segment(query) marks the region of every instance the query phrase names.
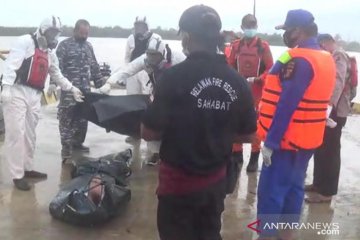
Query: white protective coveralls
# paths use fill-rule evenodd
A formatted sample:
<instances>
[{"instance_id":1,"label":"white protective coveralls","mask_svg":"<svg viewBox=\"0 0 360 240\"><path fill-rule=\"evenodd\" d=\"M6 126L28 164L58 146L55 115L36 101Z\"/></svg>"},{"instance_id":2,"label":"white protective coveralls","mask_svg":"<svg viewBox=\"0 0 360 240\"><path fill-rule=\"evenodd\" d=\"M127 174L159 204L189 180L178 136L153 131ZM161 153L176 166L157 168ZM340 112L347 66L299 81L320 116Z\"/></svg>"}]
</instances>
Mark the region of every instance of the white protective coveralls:
<instances>
[{"instance_id":1,"label":"white protective coveralls","mask_svg":"<svg viewBox=\"0 0 360 240\"><path fill-rule=\"evenodd\" d=\"M148 74L144 71L138 71L137 73L133 75L129 78L124 81L126 85L127 94L129 95L134 94L150 94L150 90L146 83L150 80L149 79ZM125 53L125 64L128 64L127 65L131 63L131 56L132 52L135 48L135 39L134 34L132 34L128 37L127 41ZM152 35L149 40L149 42L153 39L161 39L161 38L158 34L154 33L152 33ZM122 72L122 69L121 69L116 72ZM136 59L132 60L136 62Z\"/></svg>"},{"instance_id":2,"label":"white protective coveralls","mask_svg":"<svg viewBox=\"0 0 360 240\"><path fill-rule=\"evenodd\" d=\"M3 108L5 125L5 157L9 166L11 177L14 179L21 179L24 175L24 171L32 171L34 163L34 154L36 139L36 134L35 130L38 123L41 104L41 100L42 92L38 90L22 84L15 83L16 77L16 72L20 67L24 60L34 55L35 49L35 44L30 34L19 37L13 45L5 62L2 84L3 84L3 92L6 87L9 92L5 100L5 92L2 93ZM75 94L75 90L81 92L72 85L62 74L58 66L58 60L55 53L48 49L45 41L44 47L44 41L38 40L39 48L48 51L48 56L49 68L48 72L53 80L65 91L71 91ZM49 28L54 28L53 23L54 16L44 20L35 34L37 39L41 37L40 30L43 34ZM56 23L56 28L60 28L60 22Z\"/></svg>"},{"instance_id":3,"label":"white protective coveralls","mask_svg":"<svg viewBox=\"0 0 360 240\"><path fill-rule=\"evenodd\" d=\"M146 63L147 62L146 57L147 59L146 53L145 53L127 65L125 69L120 70L116 72L112 75L110 77L107 81L111 86L117 83L126 82L129 84L137 80L131 77L140 72L145 72L148 78L149 79L148 74L152 71ZM166 50L165 49L165 44L162 40L160 36L157 38L152 38L149 42L148 50L158 51L164 55ZM171 59L172 66L181 62L185 59L185 54L178 52L172 52ZM149 141L147 145L149 152L153 154L155 153L159 153L160 145L160 141ZM148 79L146 83L145 81L145 86L148 85L149 90L148 94L152 92L152 85L147 83L150 81Z\"/></svg>"}]
</instances>

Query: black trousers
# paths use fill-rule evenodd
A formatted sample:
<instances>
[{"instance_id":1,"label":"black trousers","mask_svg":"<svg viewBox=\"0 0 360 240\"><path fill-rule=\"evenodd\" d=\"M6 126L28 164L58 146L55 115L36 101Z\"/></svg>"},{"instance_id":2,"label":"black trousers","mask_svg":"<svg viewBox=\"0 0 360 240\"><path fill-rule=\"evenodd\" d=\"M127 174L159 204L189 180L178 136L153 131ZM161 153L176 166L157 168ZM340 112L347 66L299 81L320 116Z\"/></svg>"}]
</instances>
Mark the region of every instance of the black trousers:
<instances>
[{"instance_id":1,"label":"black trousers","mask_svg":"<svg viewBox=\"0 0 360 240\"><path fill-rule=\"evenodd\" d=\"M221 215L224 209L225 189L225 179L199 192L179 196L175 195L158 196L158 200L157 221L159 234L161 240L221 240L220 229L221 231Z\"/></svg>"},{"instance_id":2,"label":"black trousers","mask_svg":"<svg viewBox=\"0 0 360 240\"><path fill-rule=\"evenodd\" d=\"M315 151L314 158L314 172L313 185L317 188L317 192L325 196L332 196L337 194L340 170L341 160L340 152L341 150L341 139L342 129L345 125L347 118L336 117L332 114L331 118L337 122L337 126L333 128L326 127L324 135L324 140L322 145Z\"/></svg>"}]
</instances>

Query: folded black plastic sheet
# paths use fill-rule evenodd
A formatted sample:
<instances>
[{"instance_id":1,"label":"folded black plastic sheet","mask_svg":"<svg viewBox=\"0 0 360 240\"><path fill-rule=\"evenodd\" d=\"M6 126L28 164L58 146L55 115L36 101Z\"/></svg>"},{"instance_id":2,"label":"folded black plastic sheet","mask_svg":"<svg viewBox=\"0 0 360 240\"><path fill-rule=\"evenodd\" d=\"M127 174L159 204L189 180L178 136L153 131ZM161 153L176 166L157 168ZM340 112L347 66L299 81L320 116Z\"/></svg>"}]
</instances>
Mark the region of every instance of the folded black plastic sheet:
<instances>
[{"instance_id":1,"label":"folded black plastic sheet","mask_svg":"<svg viewBox=\"0 0 360 240\"><path fill-rule=\"evenodd\" d=\"M49 206L50 214L55 218L70 224L84 226L92 226L105 223L112 218L118 215L124 209L131 198L131 191L126 185L126 178L132 173L129 167L129 163L131 156L131 150L127 150L118 154L108 155L100 158L95 161L90 161L86 159L80 162L74 169L72 174L74 178L63 186L61 188L59 192L52 201ZM104 192L100 202L96 204L88 197L90 181L95 177L101 180L101 186L103 186Z\"/></svg>"},{"instance_id":2,"label":"folded black plastic sheet","mask_svg":"<svg viewBox=\"0 0 360 240\"><path fill-rule=\"evenodd\" d=\"M142 115L150 103L149 95L137 95L115 96L111 96L95 93L86 93L84 103L79 104L77 110L81 118L84 118L93 123L104 128L108 131L113 131L117 133L136 137L140 137L140 127Z\"/></svg>"}]
</instances>

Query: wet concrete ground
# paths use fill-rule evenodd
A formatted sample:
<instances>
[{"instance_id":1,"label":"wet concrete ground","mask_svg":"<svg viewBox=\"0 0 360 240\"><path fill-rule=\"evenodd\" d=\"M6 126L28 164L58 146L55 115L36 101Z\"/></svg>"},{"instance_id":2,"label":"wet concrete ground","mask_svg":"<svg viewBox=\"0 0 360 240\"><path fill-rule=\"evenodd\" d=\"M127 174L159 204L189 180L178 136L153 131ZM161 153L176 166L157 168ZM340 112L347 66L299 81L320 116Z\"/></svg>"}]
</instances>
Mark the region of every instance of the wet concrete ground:
<instances>
[{"instance_id":1,"label":"wet concrete ground","mask_svg":"<svg viewBox=\"0 0 360 240\"><path fill-rule=\"evenodd\" d=\"M6 164L1 157L0 166L0 240L41 240L45 239L58 240L109 240L113 239L134 240L157 240L156 215L157 199L155 193L157 182L157 167L147 167L144 163L148 155L145 143L135 146L124 143L125 136L107 132L90 123L86 144L91 148L91 152L87 156L96 157L121 151L127 148L132 148L134 153L132 165L133 173L130 180L130 187L132 191L132 199L124 213L104 226L93 228L82 228L68 225L53 219L48 212L49 203L56 194L60 185L70 179L69 168L62 166L60 156L60 144L55 106L48 106L43 108L43 114L37 130L36 170L48 172L48 180L32 183L33 189L27 193L14 189L8 173ZM316 230L300 230L296 239L315 240L331 239L354 240L360 239L360 123L360 117L355 116L349 118L348 125L344 130L342 151L343 155L339 193L331 204L318 204L312 205L304 204L303 217L303 222L313 222L320 221L339 223L339 235L318 235ZM222 233L224 240L245 240L256 239L256 233L247 228L248 224L256 220L256 190L259 173L247 174L244 164L236 191L226 199L226 209L223 215L223 226ZM311 182L312 174L312 162L308 171L307 183ZM246 151L246 156L250 155Z\"/></svg>"}]
</instances>

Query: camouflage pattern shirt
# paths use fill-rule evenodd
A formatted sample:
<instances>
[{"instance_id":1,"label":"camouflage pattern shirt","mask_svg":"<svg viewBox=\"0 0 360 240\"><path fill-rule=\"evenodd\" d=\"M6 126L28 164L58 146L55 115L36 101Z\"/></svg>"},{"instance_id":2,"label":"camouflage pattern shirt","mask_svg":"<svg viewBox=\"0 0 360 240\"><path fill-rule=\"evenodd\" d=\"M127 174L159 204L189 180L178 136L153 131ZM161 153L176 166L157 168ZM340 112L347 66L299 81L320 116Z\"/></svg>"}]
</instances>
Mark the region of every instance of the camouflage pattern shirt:
<instances>
[{"instance_id":1,"label":"camouflage pattern shirt","mask_svg":"<svg viewBox=\"0 0 360 240\"><path fill-rule=\"evenodd\" d=\"M63 75L76 87L85 92L90 92L90 81L93 80L96 88L102 87L103 83L101 79L102 75L100 71L100 68L95 56L92 45L88 42L80 42L76 41L74 37L70 37L60 42L56 51L57 56L59 60L59 66ZM62 91L60 100L59 107L65 107L74 106L76 103L70 91Z\"/></svg>"}]
</instances>

